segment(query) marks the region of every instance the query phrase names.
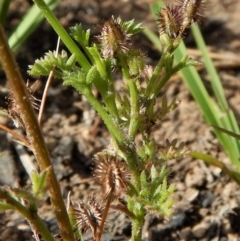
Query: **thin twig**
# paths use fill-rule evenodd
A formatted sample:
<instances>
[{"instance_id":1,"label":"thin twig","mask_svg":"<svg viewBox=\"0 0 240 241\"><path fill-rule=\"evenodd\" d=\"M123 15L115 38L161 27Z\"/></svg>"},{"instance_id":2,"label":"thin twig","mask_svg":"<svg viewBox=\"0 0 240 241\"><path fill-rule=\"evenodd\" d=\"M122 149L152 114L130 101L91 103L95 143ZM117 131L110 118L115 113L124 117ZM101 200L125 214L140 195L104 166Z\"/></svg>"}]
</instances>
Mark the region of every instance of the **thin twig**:
<instances>
[{"instance_id":1,"label":"thin twig","mask_svg":"<svg viewBox=\"0 0 240 241\"><path fill-rule=\"evenodd\" d=\"M56 67L54 66L53 66L48 78L46 84L42 98L41 104L39 112L38 121L39 125L41 125L43 114L44 109L46 101L48 91L52 81L54 73ZM59 50L60 43L60 39L58 36L58 40L56 50L55 57L57 57Z\"/></svg>"},{"instance_id":2,"label":"thin twig","mask_svg":"<svg viewBox=\"0 0 240 241\"><path fill-rule=\"evenodd\" d=\"M31 209L29 209L22 204L14 198L11 195L8 190L5 189L0 187L0 199L5 201L7 204L11 205L12 209L18 210L18 212L22 214L29 222L34 230L41 234L44 240L53 241L54 241L54 239L42 220L38 215L36 212Z\"/></svg>"},{"instance_id":3,"label":"thin twig","mask_svg":"<svg viewBox=\"0 0 240 241\"><path fill-rule=\"evenodd\" d=\"M30 149L31 149L31 145L25 137L20 135L11 129L9 129L9 128L5 126L0 123L0 129L1 129L10 134L19 140L20 143L24 145Z\"/></svg>"},{"instance_id":4,"label":"thin twig","mask_svg":"<svg viewBox=\"0 0 240 241\"><path fill-rule=\"evenodd\" d=\"M99 227L97 231L96 237L94 237L95 239L95 241L100 241L101 239L101 238L103 231L104 226L108 213L112 199L112 190L108 196L105 208L103 212L101 222Z\"/></svg>"}]
</instances>

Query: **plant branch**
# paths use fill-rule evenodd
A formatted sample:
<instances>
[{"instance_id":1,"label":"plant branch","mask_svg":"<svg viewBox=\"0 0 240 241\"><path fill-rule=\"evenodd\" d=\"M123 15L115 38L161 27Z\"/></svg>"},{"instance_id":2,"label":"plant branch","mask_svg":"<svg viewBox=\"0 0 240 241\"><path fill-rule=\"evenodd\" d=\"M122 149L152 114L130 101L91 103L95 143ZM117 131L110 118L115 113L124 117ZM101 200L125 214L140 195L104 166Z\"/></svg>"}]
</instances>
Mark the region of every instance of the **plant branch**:
<instances>
[{"instance_id":1,"label":"plant branch","mask_svg":"<svg viewBox=\"0 0 240 241\"><path fill-rule=\"evenodd\" d=\"M18 141L20 141L20 143L24 145L30 149L31 149L31 145L26 138L20 135L14 131L5 126L0 123L0 129L1 129L7 132L16 138L17 138Z\"/></svg>"},{"instance_id":2,"label":"plant branch","mask_svg":"<svg viewBox=\"0 0 240 241\"><path fill-rule=\"evenodd\" d=\"M130 100L131 110L130 117L130 121L128 134L131 140L134 140L138 130L140 121L139 112L139 93L136 84L136 79L131 77L129 73L129 67L128 67L122 54L118 54L118 57L120 61L122 67L122 71L127 85L129 90Z\"/></svg>"},{"instance_id":3,"label":"plant branch","mask_svg":"<svg viewBox=\"0 0 240 241\"><path fill-rule=\"evenodd\" d=\"M56 67L54 66L53 66L51 71L48 77L45 87L41 102L41 106L40 106L38 119L39 125L41 125L43 114L44 109L47 97L47 94L53 79L54 73ZM55 57L57 57L59 50L60 42L60 38L58 38L56 50L55 55Z\"/></svg>"},{"instance_id":4,"label":"plant branch","mask_svg":"<svg viewBox=\"0 0 240 241\"><path fill-rule=\"evenodd\" d=\"M18 201L11 196L8 191L3 189L4 188L0 188L0 199L5 200L6 203L12 206L13 209L15 209L25 217L29 222L34 229L42 236L44 240L49 241L53 241L55 240L49 231L46 227L41 219L36 212L31 210L24 206Z\"/></svg>"},{"instance_id":5,"label":"plant branch","mask_svg":"<svg viewBox=\"0 0 240 241\"><path fill-rule=\"evenodd\" d=\"M9 47L5 35L2 25L0 23L0 61L2 65L8 79L9 85L19 109L21 116L26 128L26 132L29 139L35 156L38 162L39 166L42 171L52 166L51 160L39 126L37 120L37 119L28 96L28 93L25 86L24 82L20 73L19 68ZM53 168L50 168L48 181L49 187L49 193L59 226L62 237L64 241L73 241L74 239L70 223L64 203L61 192L59 184L54 173Z\"/></svg>"},{"instance_id":6,"label":"plant branch","mask_svg":"<svg viewBox=\"0 0 240 241\"><path fill-rule=\"evenodd\" d=\"M98 229L97 234L96 241L100 241L101 240L101 236L103 232L104 226L107 216L110 206L112 199L112 190L108 197L106 202L105 209L104 209L100 225Z\"/></svg>"}]
</instances>

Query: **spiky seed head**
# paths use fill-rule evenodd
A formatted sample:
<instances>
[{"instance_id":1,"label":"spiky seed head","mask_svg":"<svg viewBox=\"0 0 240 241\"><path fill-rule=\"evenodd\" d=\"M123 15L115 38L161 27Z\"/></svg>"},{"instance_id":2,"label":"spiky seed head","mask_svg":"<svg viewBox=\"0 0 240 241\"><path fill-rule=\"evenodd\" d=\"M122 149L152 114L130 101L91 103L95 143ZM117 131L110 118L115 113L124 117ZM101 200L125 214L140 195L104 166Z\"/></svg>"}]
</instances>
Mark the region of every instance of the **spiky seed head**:
<instances>
[{"instance_id":1,"label":"spiky seed head","mask_svg":"<svg viewBox=\"0 0 240 241\"><path fill-rule=\"evenodd\" d=\"M181 24L183 20L183 16L181 11L179 10L181 9L180 6L169 6L169 5L165 7L167 8L162 8L158 15L158 19L157 20L159 28L159 35L166 34L171 38L175 38L177 37L180 30Z\"/></svg>"},{"instance_id":2,"label":"spiky seed head","mask_svg":"<svg viewBox=\"0 0 240 241\"><path fill-rule=\"evenodd\" d=\"M104 198L106 198L111 194L113 198L118 198L122 197L125 193L127 189L130 176L129 172L127 170L126 165L122 159L116 157L106 153L101 153L95 156L97 163L94 169L94 176L96 183L97 184L101 186L103 192Z\"/></svg>"},{"instance_id":3,"label":"spiky seed head","mask_svg":"<svg viewBox=\"0 0 240 241\"><path fill-rule=\"evenodd\" d=\"M94 197L90 197L87 202L88 203L85 203L82 201L77 202L74 206L73 211L74 211L77 223L78 228L84 232L90 230L94 233L100 225L102 218L102 211L103 209L101 205L97 202L96 201Z\"/></svg>"},{"instance_id":4,"label":"spiky seed head","mask_svg":"<svg viewBox=\"0 0 240 241\"><path fill-rule=\"evenodd\" d=\"M190 26L191 24L195 22L200 21L204 18L204 14L205 4L203 0L183 0L179 1L181 7L181 11L183 15L182 29L184 29L184 30Z\"/></svg>"},{"instance_id":5,"label":"spiky seed head","mask_svg":"<svg viewBox=\"0 0 240 241\"><path fill-rule=\"evenodd\" d=\"M116 53L118 52L123 53L127 53L131 45L131 35L126 33L126 32L121 25L121 22L118 21L112 17L111 19L105 22L104 23L100 28L101 35L96 38L100 41L101 46L101 50L103 57L108 58L113 58Z\"/></svg>"}]
</instances>

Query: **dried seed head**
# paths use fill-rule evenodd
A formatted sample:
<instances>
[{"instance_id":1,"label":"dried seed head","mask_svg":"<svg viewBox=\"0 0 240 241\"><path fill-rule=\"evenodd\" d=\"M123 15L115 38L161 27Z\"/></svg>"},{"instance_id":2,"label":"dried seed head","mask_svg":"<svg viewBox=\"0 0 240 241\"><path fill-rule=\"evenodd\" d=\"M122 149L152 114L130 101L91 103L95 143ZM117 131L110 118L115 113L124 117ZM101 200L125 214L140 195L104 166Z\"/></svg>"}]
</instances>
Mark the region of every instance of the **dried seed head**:
<instances>
[{"instance_id":1,"label":"dried seed head","mask_svg":"<svg viewBox=\"0 0 240 241\"><path fill-rule=\"evenodd\" d=\"M203 11L205 8L204 6L205 4L203 0L179 0L178 5L174 6L166 6L166 8L162 8L159 14L158 20L159 24L159 31L160 35L165 34L166 34L171 38L177 38L178 36L182 36L187 28L194 22L202 20L204 17Z\"/></svg>"},{"instance_id":2,"label":"dried seed head","mask_svg":"<svg viewBox=\"0 0 240 241\"><path fill-rule=\"evenodd\" d=\"M205 8L204 7L205 4L203 0L181 0L180 3L181 7L181 11L183 15L182 29L184 30L189 27L192 23L202 20L204 17L204 16L203 12Z\"/></svg>"},{"instance_id":3,"label":"dried seed head","mask_svg":"<svg viewBox=\"0 0 240 241\"><path fill-rule=\"evenodd\" d=\"M103 208L101 207L99 203L97 203L94 197L90 197L92 198L89 198L87 203L83 203L83 201L81 201L75 204L73 210L74 211L77 222L77 226L84 232L91 230L94 234L100 225L102 217L102 212Z\"/></svg>"},{"instance_id":4,"label":"dried seed head","mask_svg":"<svg viewBox=\"0 0 240 241\"><path fill-rule=\"evenodd\" d=\"M7 97L7 102L6 102L8 106L7 112L8 116L12 119L13 122L15 127L18 128L20 127L25 128L24 122L23 121L21 117L19 108L15 100L11 91L10 91L8 96Z\"/></svg>"},{"instance_id":5,"label":"dried seed head","mask_svg":"<svg viewBox=\"0 0 240 241\"><path fill-rule=\"evenodd\" d=\"M13 121L16 128L23 127L21 128L25 128L24 122L23 122L19 108L18 104L16 102L12 92L10 89L9 94L7 97L7 103L8 107L7 111L8 115L12 120ZM33 85L29 86L29 82L27 82L26 85L27 91L29 96L28 96L31 102L34 109L38 110L39 108L39 106L40 100L34 97L33 93L34 93L36 82Z\"/></svg>"},{"instance_id":6,"label":"dried seed head","mask_svg":"<svg viewBox=\"0 0 240 241\"><path fill-rule=\"evenodd\" d=\"M95 180L98 185L101 185L104 196L106 198L111 194L114 198L118 198L122 196L126 191L130 177L130 175L127 170L125 164L122 159L119 159L106 153L101 153L97 155L96 154L97 163L94 170L94 174Z\"/></svg>"},{"instance_id":7,"label":"dried seed head","mask_svg":"<svg viewBox=\"0 0 240 241\"><path fill-rule=\"evenodd\" d=\"M128 51L131 44L131 35L126 33L126 32L123 28L120 21L117 20L112 17L111 19L105 22L104 23L101 27L101 35L96 38L100 41L101 46L101 50L103 57L108 58L113 58L116 53L118 52L122 53L126 53Z\"/></svg>"},{"instance_id":8,"label":"dried seed head","mask_svg":"<svg viewBox=\"0 0 240 241\"><path fill-rule=\"evenodd\" d=\"M175 38L177 37L180 30L181 24L183 20L183 16L179 6L167 6L166 8L162 8L159 14L158 20L159 30L160 35L164 34L164 33L168 35L171 38Z\"/></svg>"}]
</instances>

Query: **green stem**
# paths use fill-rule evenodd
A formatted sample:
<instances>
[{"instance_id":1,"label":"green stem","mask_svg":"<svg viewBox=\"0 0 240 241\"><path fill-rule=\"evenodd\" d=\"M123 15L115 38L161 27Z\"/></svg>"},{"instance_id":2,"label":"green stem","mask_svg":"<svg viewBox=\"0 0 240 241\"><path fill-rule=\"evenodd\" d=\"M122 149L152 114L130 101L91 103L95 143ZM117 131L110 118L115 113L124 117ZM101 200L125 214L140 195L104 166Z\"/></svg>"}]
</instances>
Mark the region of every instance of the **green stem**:
<instances>
[{"instance_id":1,"label":"green stem","mask_svg":"<svg viewBox=\"0 0 240 241\"><path fill-rule=\"evenodd\" d=\"M129 128L129 135L130 139L134 140L138 131L140 122L139 103L139 94L135 81L137 80L133 79L130 79L126 82L128 82L129 90L130 90L131 102L130 101L131 107L131 112Z\"/></svg>"},{"instance_id":2,"label":"green stem","mask_svg":"<svg viewBox=\"0 0 240 241\"><path fill-rule=\"evenodd\" d=\"M26 129L27 136L30 141L32 149L37 160L39 166L42 171L50 167L48 182L49 189L48 189L51 200L59 226L62 237L64 241L73 241L74 239L70 223L65 206L62 196L59 184L56 178L52 165L48 151L35 114L28 96L28 93L17 64L11 51L8 45L2 25L0 23L0 61L8 79L9 86L16 102L18 106L21 117L25 125Z\"/></svg>"},{"instance_id":3,"label":"green stem","mask_svg":"<svg viewBox=\"0 0 240 241\"><path fill-rule=\"evenodd\" d=\"M130 112L130 121L128 134L131 140L134 140L137 133L139 126L140 120L139 111L140 113L139 106L139 92L136 85L136 79L131 77L129 73L129 69L122 54L119 54L118 57L120 61L122 69L123 74L127 85L129 90L130 100L131 111Z\"/></svg>"},{"instance_id":4,"label":"green stem","mask_svg":"<svg viewBox=\"0 0 240 241\"><path fill-rule=\"evenodd\" d=\"M15 209L24 216L35 230L40 234L41 234L42 238L47 241L53 241L55 240L49 231L46 227L41 219L37 214L37 213L31 210L24 206L18 201L11 196L8 191L1 188L0 189L0 199L5 200L6 203L10 205L11 205L12 208Z\"/></svg>"},{"instance_id":5,"label":"green stem","mask_svg":"<svg viewBox=\"0 0 240 241\"><path fill-rule=\"evenodd\" d=\"M173 73L171 72L169 73L165 73L165 74L164 76L156 87L156 92L154 94L154 100L156 96L158 93L159 93L162 88L167 82L169 80Z\"/></svg>"},{"instance_id":6,"label":"green stem","mask_svg":"<svg viewBox=\"0 0 240 241\"><path fill-rule=\"evenodd\" d=\"M89 62L69 35L59 22L55 16L44 1L42 0L33 0L36 5L37 3L37 5L53 28L59 36L63 42L72 54L74 53L76 55L76 59L78 63L82 66L86 74L91 67L91 66Z\"/></svg>"},{"instance_id":7,"label":"green stem","mask_svg":"<svg viewBox=\"0 0 240 241\"><path fill-rule=\"evenodd\" d=\"M119 155L125 160L133 175L134 185L139 186L139 172L138 167L139 169L137 150L136 152L136 147L133 141L131 141L121 128L114 122L112 117L108 114L103 105L101 105L92 92L90 86L82 85L75 84L77 85L72 85L75 89L85 96L88 101L98 113L106 125L108 129L114 140L114 144L116 144L116 150L120 151L119 152Z\"/></svg>"},{"instance_id":8,"label":"green stem","mask_svg":"<svg viewBox=\"0 0 240 241\"><path fill-rule=\"evenodd\" d=\"M111 118L100 103L98 101L93 94L91 90L86 88L82 93L87 99L88 101L98 113L106 125L108 129L115 141L117 145L117 146L121 152L129 167L133 172L133 180L135 187L139 187L139 179L138 160L136 148L134 144L129 139L120 128L118 128Z\"/></svg>"},{"instance_id":9,"label":"green stem","mask_svg":"<svg viewBox=\"0 0 240 241\"><path fill-rule=\"evenodd\" d=\"M0 3L0 23L1 23L3 24L5 20L8 13L9 6L11 2L11 0L1 0Z\"/></svg>"},{"instance_id":10,"label":"green stem","mask_svg":"<svg viewBox=\"0 0 240 241\"><path fill-rule=\"evenodd\" d=\"M135 186L138 187L139 185L139 179L138 160L136 148L135 146L124 133L120 128L118 128L111 118L100 103L97 101L95 97L92 93L90 89L86 89L83 94L86 97L88 101L98 113L101 117L115 141L117 145L117 146L121 152L129 167L133 172L133 181Z\"/></svg>"},{"instance_id":11,"label":"green stem","mask_svg":"<svg viewBox=\"0 0 240 241\"><path fill-rule=\"evenodd\" d=\"M117 108L116 101L116 92L114 84L114 81L112 75L111 65L109 64L106 65L106 69L108 84L108 90L110 93L108 99L107 98L106 103L110 110L112 115L114 115L117 119L119 123L120 120L119 113Z\"/></svg>"},{"instance_id":12,"label":"green stem","mask_svg":"<svg viewBox=\"0 0 240 241\"><path fill-rule=\"evenodd\" d=\"M90 88L85 88L83 92L82 93L87 99L88 101L98 113L101 117L106 125L109 131L113 137L118 146L122 146L126 141L127 138L121 130L116 125L106 111L102 105L101 105L93 94Z\"/></svg>"},{"instance_id":13,"label":"green stem","mask_svg":"<svg viewBox=\"0 0 240 241\"><path fill-rule=\"evenodd\" d=\"M164 56L162 56L154 70L153 74L152 75L151 79L150 79L146 89L145 96L148 98L152 98L150 99L154 98L150 95L156 91L153 91L153 88L155 88L156 82L158 79L160 74L163 69L165 61L165 60Z\"/></svg>"},{"instance_id":14,"label":"green stem","mask_svg":"<svg viewBox=\"0 0 240 241\"><path fill-rule=\"evenodd\" d=\"M137 216L136 219L132 220L132 232L131 241L141 241L142 239L142 229L144 222L144 216L146 215L140 215L142 216Z\"/></svg>"}]
</instances>

